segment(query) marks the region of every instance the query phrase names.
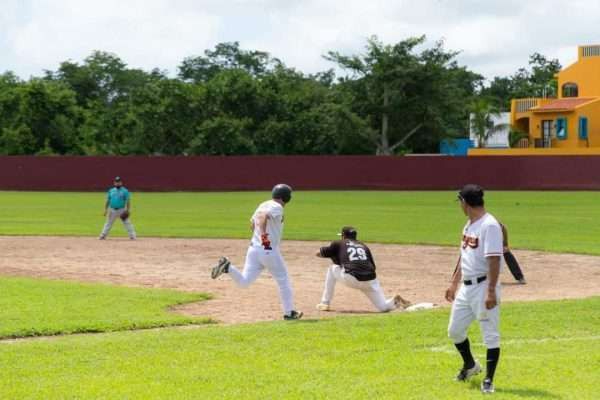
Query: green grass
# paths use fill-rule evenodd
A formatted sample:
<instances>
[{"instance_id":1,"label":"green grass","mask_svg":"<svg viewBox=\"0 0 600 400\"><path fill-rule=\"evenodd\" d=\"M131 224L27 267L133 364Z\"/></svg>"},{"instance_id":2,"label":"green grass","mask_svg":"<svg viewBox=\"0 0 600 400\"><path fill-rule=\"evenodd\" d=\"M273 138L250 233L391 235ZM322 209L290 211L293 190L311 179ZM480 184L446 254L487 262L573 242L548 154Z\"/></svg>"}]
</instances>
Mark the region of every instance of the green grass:
<instances>
[{"instance_id":1,"label":"green grass","mask_svg":"<svg viewBox=\"0 0 600 400\"><path fill-rule=\"evenodd\" d=\"M140 289L94 284L82 284L69 282L20 278L0 277L0 338L7 338L91 332L102 332L159 327L197 323L207 323L208 319L192 318L167 311L169 306L204 300L209 296L202 294L186 293L168 290Z\"/></svg>"},{"instance_id":2,"label":"green grass","mask_svg":"<svg viewBox=\"0 0 600 400\"><path fill-rule=\"evenodd\" d=\"M460 358L445 335L448 318L448 308L429 312L406 314L401 313L355 318L347 317L321 321L279 322L224 327L215 325L192 330L168 329L157 331L125 332L88 336L64 337L49 341L26 341L0 345L0 391L2 398L13 399L115 398L122 399L445 399L480 399L479 384L481 377L476 377L469 383L456 383L451 380L460 364ZM504 305L502 311L502 354L496 377L496 399L597 399L598 369L600 365L600 313L600 297L584 300L513 304ZM476 357L483 361L486 354L475 324L470 335Z\"/></svg>"},{"instance_id":3,"label":"green grass","mask_svg":"<svg viewBox=\"0 0 600 400\"><path fill-rule=\"evenodd\" d=\"M331 240L343 224L354 224L365 241L378 242L457 245L465 219L455 201L455 192L404 192L351 191L347 192L297 192L286 210L286 239ZM503 192L489 191L486 195L488 209L509 226L512 247L561 252L600 254L600 225L594 222L600 219L600 192ZM237 192L233 193L134 193L132 219L140 236L226 238L245 238L249 237L248 220L258 203L269 196L264 192ZM101 215L105 194L93 193L0 192L0 219L2 223L2 235L99 235L104 220ZM116 235L124 235L123 228L118 221L112 231Z\"/></svg>"}]
</instances>

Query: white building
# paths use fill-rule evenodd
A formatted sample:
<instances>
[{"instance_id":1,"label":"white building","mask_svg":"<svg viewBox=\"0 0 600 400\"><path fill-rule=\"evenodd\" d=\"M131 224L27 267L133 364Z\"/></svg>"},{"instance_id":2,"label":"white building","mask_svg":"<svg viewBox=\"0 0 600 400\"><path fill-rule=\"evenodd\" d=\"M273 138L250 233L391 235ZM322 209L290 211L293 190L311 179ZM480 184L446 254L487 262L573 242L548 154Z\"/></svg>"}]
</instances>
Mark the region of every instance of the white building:
<instances>
[{"instance_id":1,"label":"white building","mask_svg":"<svg viewBox=\"0 0 600 400\"><path fill-rule=\"evenodd\" d=\"M491 120L492 120L495 126L502 124L506 127L494 133L489 137L487 141L483 147L490 148L506 148L510 147L509 135L510 129L510 112L504 112L495 116L491 116ZM473 142L475 147L480 147L478 141L477 135L475 133L472 125L470 123L470 138ZM472 119L472 115L470 115L470 120Z\"/></svg>"}]
</instances>

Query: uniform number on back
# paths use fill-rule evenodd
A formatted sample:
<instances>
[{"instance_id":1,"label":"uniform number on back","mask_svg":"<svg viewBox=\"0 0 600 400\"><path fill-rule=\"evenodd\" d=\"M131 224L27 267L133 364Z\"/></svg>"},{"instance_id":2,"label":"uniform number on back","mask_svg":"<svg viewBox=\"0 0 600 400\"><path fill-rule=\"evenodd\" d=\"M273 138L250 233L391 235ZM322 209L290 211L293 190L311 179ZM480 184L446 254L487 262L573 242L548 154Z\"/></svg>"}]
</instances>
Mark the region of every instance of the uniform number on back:
<instances>
[{"instance_id":1,"label":"uniform number on back","mask_svg":"<svg viewBox=\"0 0 600 400\"><path fill-rule=\"evenodd\" d=\"M348 247L347 249L349 261L365 261L368 259L366 251L362 248Z\"/></svg>"}]
</instances>

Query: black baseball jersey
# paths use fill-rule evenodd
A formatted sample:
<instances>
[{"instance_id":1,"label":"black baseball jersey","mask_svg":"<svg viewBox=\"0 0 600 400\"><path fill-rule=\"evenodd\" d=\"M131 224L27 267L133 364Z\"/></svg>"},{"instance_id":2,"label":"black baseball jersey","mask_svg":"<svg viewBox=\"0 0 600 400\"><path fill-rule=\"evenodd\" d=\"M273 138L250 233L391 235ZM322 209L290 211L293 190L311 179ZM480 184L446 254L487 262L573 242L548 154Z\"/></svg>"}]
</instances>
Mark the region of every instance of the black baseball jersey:
<instances>
[{"instance_id":1,"label":"black baseball jersey","mask_svg":"<svg viewBox=\"0 0 600 400\"><path fill-rule=\"evenodd\" d=\"M360 281L367 281L375 279L376 275L375 271L376 267L370 250L367 245L357 240L345 239L332 242L329 246L320 248L320 256L327 257L332 259L333 263L343 267L345 272L353 276Z\"/></svg>"}]
</instances>

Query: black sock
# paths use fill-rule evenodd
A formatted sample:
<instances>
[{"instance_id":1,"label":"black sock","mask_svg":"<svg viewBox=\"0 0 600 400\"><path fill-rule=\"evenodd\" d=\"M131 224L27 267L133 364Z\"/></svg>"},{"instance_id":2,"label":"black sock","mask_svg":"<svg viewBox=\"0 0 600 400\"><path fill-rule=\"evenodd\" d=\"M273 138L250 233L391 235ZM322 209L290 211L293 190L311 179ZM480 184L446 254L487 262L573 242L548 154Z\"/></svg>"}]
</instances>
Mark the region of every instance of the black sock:
<instances>
[{"instance_id":1,"label":"black sock","mask_svg":"<svg viewBox=\"0 0 600 400\"><path fill-rule=\"evenodd\" d=\"M468 338L463 341L463 342L455 344L455 346L461 355L463 359L463 368L467 369L472 368L475 364L474 358L473 357L471 353L469 340Z\"/></svg>"},{"instance_id":2,"label":"black sock","mask_svg":"<svg viewBox=\"0 0 600 400\"><path fill-rule=\"evenodd\" d=\"M486 374L486 378L493 380L497 364L498 364L500 353L500 348L492 348L494 349L489 349L487 350L487 354L486 361L487 359Z\"/></svg>"}]
</instances>

